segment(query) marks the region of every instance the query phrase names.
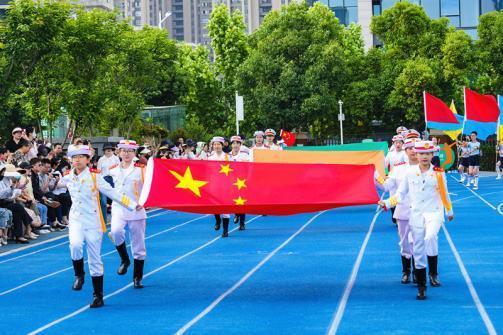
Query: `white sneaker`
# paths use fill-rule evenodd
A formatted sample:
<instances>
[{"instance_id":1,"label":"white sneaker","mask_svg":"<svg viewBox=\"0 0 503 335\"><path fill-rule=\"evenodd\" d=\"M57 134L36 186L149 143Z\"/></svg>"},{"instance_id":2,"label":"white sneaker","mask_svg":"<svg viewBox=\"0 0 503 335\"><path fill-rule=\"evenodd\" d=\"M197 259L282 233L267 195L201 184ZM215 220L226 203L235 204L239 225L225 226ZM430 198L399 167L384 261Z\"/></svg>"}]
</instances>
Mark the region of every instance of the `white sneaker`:
<instances>
[{"instance_id":1,"label":"white sneaker","mask_svg":"<svg viewBox=\"0 0 503 335\"><path fill-rule=\"evenodd\" d=\"M6 245L8 244L7 237L5 236L0 239L0 244Z\"/></svg>"},{"instance_id":2,"label":"white sneaker","mask_svg":"<svg viewBox=\"0 0 503 335\"><path fill-rule=\"evenodd\" d=\"M501 179L501 175L498 175L496 178L496 180L500 180Z\"/></svg>"},{"instance_id":3,"label":"white sneaker","mask_svg":"<svg viewBox=\"0 0 503 335\"><path fill-rule=\"evenodd\" d=\"M460 181L458 182L463 184L465 181L465 179L463 178L459 180Z\"/></svg>"},{"instance_id":4,"label":"white sneaker","mask_svg":"<svg viewBox=\"0 0 503 335\"><path fill-rule=\"evenodd\" d=\"M473 190L478 190L478 185L474 185Z\"/></svg>"},{"instance_id":5,"label":"white sneaker","mask_svg":"<svg viewBox=\"0 0 503 335\"><path fill-rule=\"evenodd\" d=\"M42 229L37 232L43 235L49 234L51 231L48 229Z\"/></svg>"},{"instance_id":6,"label":"white sneaker","mask_svg":"<svg viewBox=\"0 0 503 335\"><path fill-rule=\"evenodd\" d=\"M468 181L465 186L468 187L470 187L470 181Z\"/></svg>"},{"instance_id":7,"label":"white sneaker","mask_svg":"<svg viewBox=\"0 0 503 335\"><path fill-rule=\"evenodd\" d=\"M471 183L474 184L475 182L474 178L473 180L472 178Z\"/></svg>"}]
</instances>

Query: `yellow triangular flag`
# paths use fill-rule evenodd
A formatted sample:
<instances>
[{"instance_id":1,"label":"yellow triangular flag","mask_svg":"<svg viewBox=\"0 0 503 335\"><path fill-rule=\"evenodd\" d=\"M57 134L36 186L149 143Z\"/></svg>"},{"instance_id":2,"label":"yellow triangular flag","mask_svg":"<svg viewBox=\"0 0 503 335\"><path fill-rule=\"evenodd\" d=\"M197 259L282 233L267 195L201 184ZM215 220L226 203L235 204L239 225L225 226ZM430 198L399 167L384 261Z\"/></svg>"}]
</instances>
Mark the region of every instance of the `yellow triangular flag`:
<instances>
[{"instance_id":1,"label":"yellow triangular flag","mask_svg":"<svg viewBox=\"0 0 503 335\"><path fill-rule=\"evenodd\" d=\"M452 140L456 140L459 135L461 134L462 130L462 125L461 128L458 130L444 131L444 135L445 134L451 138ZM454 104L454 100L451 101L450 109L454 114L458 114L456 108Z\"/></svg>"}]
</instances>

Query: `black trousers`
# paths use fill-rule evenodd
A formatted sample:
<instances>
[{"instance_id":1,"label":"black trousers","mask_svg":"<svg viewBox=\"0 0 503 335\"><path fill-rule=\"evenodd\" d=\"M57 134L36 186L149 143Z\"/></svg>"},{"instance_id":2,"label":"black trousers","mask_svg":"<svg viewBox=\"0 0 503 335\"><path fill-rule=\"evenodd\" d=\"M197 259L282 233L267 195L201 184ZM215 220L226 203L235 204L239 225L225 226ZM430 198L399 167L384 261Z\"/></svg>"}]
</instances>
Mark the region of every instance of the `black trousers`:
<instances>
[{"instance_id":1,"label":"black trousers","mask_svg":"<svg viewBox=\"0 0 503 335\"><path fill-rule=\"evenodd\" d=\"M33 220L21 204L16 203L12 202L8 202L0 201L0 207L5 208L11 211L13 216L13 226L12 230L14 237L18 238L23 236L23 225L27 226L31 224Z\"/></svg>"}]
</instances>

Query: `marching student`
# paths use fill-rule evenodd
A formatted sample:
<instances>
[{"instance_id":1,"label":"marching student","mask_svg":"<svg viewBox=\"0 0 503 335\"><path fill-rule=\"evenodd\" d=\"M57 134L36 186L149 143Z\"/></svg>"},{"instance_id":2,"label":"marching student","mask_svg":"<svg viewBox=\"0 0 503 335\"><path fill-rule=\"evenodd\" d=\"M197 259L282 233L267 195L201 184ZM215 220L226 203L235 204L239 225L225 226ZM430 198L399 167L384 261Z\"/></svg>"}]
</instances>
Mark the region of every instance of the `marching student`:
<instances>
[{"instance_id":1,"label":"marching student","mask_svg":"<svg viewBox=\"0 0 503 335\"><path fill-rule=\"evenodd\" d=\"M468 143L469 163L469 173L468 180L465 186L469 187L472 181L474 185L472 189L477 190L478 188L479 169L480 165L480 142L477 141L477 132L473 131L470 135L470 142Z\"/></svg>"},{"instance_id":2,"label":"marching student","mask_svg":"<svg viewBox=\"0 0 503 335\"><path fill-rule=\"evenodd\" d=\"M262 131L255 131L254 136L255 142L253 146L251 147L250 152L250 161L253 161L254 153L255 150L265 150L270 149L264 142L264 132Z\"/></svg>"},{"instance_id":3,"label":"marching student","mask_svg":"<svg viewBox=\"0 0 503 335\"><path fill-rule=\"evenodd\" d=\"M402 135L404 138L405 140L405 135L407 134L408 130L407 128L403 126L398 126L396 130L396 135ZM396 150L393 144L389 147L388 152L390 152Z\"/></svg>"},{"instance_id":4,"label":"marching student","mask_svg":"<svg viewBox=\"0 0 503 335\"><path fill-rule=\"evenodd\" d=\"M101 173L105 180L113 187L113 179L110 175L110 169L116 166L120 163L120 159L115 153L115 146L110 143L105 143L103 147L104 155L100 157L97 164L97 168ZM101 195L100 199L101 201L101 208L105 219L107 216L107 198L105 195Z\"/></svg>"},{"instance_id":5,"label":"marching student","mask_svg":"<svg viewBox=\"0 0 503 335\"><path fill-rule=\"evenodd\" d=\"M409 168L395 195L384 201L379 201L379 205L385 208L394 207L408 199L410 203L410 215L409 222L413 243L413 252L415 263L415 273L417 278L418 288L417 300L426 300L426 267L428 261L430 282L434 286L439 286L437 269L438 263L438 233L444 221L444 210L450 222L454 217L447 186L445 174L442 169L436 168L431 164L434 152L438 150L431 141L416 141L414 148L420 164Z\"/></svg>"},{"instance_id":6,"label":"marching student","mask_svg":"<svg viewBox=\"0 0 503 335\"><path fill-rule=\"evenodd\" d=\"M224 152L223 148L225 140L223 137L217 137L212 138L211 142L212 153L208 156L207 160L214 161L221 161L230 162L230 155ZM230 214L215 214L215 218L216 222L215 227L214 227L216 231L220 230L221 225L223 222L223 230L222 237L228 237L228 231L230 218Z\"/></svg>"},{"instance_id":7,"label":"marching student","mask_svg":"<svg viewBox=\"0 0 503 335\"><path fill-rule=\"evenodd\" d=\"M237 135L236 136L232 136L230 140L232 148L230 155L230 160L236 162L249 162L249 156L242 151L241 152L242 142L242 138ZM239 221L239 230L245 230L245 218L246 218L245 214L235 214L234 218L234 222L236 225Z\"/></svg>"},{"instance_id":8,"label":"marching student","mask_svg":"<svg viewBox=\"0 0 503 335\"><path fill-rule=\"evenodd\" d=\"M267 129L264 133L266 138L265 145L271 150L283 150L283 148L279 145L275 144L274 142L276 135L276 134L275 130L271 129Z\"/></svg>"},{"instance_id":9,"label":"marching student","mask_svg":"<svg viewBox=\"0 0 503 335\"><path fill-rule=\"evenodd\" d=\"M497 174L497 178L495 179L501 179L501 173L503 170L503 139L501 139L499 144L497 145L496 149L498 153L498 160L496 166Z\"/></svg>"},{"instance_id":10,"label":"marching student","mask_svg":"<svg viewBox=\"0 0 503 335\"><path fill-rule=\"evenodd\" d=\"M144 265L146 255L145 238L146 220L147 216L144 208L133 212L129 211L120 204L120 202L112 201L111 235L121 260L121 263L117 271L118 275L125 275L130 264L131 264L126 245L125 236L125 228L128 227L131 243L131 247L134 265L133 272L133 278L134 288L143 288L142 282ZM138 202L143 187L145 168L143 164L133 162L138 146L135 141L127 140L121 140L117 147L118 147L121 160L120 164L110 169L110 175L113 179L114 186L117 191Z\"/></svg>"},{"instance_id":11,"label":"marching student","mask_svg":"<svg viewBox=\"0 0 503 335\"><path fill-rule=\"evenodd\" d=\"M409 224L410 210L410 204L407 197L403 201L397 204L393 213L393 217L397 222L398 228L399 242L402 266L402 271L401 284L410 284L412 250L412 246L409 240L409 236L410 228ZM406 173L412 166L416 166L419 162L414 149L414 139L406 139L404 142L403 148L407 155L409 161L397 163L386 179L380 178L376 178L378 187L387 192L389 192L390 197L395 196L400 184L405 178Z\"/></svg>"},{"instance_id":12,"label":"marching student","mask_svg":"<svg viewBox=\"0 0 503 335\"><path fill-rule=\"evenodd\" d=\"M385 158L385 166L388 167L389 171L391 172L396 164L402 163L407 161L407 155L406 155L404 150L403 149L404 137L401 135L395 135L392 139L394 150L389 152L388 153Z\"/></svg>"},{"instance_id":13,"label":"marching student","mask_svg":"<svg viewBox=\"0 0 503 335\"><path fill-rule=\"evenodd\" d=\"M458 172L460 176L460 180L459 181L460 183L464 183L467 178L467 174L469 167L469 154L468 143L464 138L462 142L458 142L459 161Z\"/></svg>"},{"instance_id":14,"label":"marching student","mask_svg":"<svg viewBox=\"0 0 503 335\"><path fill-rule=\"evenodd\" d=\"M73 145L67 155L71 159L73 167L63 178L61 182L68 188L73 203L69 215L69 232L70 250L75 276L72 290L81 290L84 282L84 268L83 249L84 241L86 244L89 270L91 275L94 292L90 308L103 307L103 264L101 258L101 248L103 233L107 231L100 207L99 192L103 193L108 197L131 210L138 210L142 208L127 196L118 192L96 171L88 168L91 158L92 152L88 145Z\"/></svg>"}]
</instances>

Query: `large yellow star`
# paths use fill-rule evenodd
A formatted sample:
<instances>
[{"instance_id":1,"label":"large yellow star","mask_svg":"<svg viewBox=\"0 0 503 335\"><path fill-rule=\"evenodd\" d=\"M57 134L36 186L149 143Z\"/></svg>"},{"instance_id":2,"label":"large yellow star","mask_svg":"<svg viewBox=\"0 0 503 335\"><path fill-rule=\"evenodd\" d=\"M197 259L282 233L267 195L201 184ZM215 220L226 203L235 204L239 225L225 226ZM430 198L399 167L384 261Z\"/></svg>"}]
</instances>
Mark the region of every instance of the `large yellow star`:
<instances>
[{"instance_id":1,"label":"large yellow star","mask_svg":"<svg viewBox=\"0 0 503 335\"><path fill-rule=\"evenodd\" d=\"M235 203L235 205L245 205L245 203L247 200L242 198L240 195L237 199L233 199L233 200Z\"/></svg>"},{"instance_id":2,"label":"large yellow star","mask_svg":"<svg viewBox=\"0 0 503 335\"><path fill-rule=\"evenodd\" d=\"M245 188L247 187L246 184L246 180L244 179L237 178L236 182L232 185L235 185L238 189L239 190L243 189L241 188Z\"/></svg>"},{"instance_id":3,"label":"large yellow star","mask_svg":"<svg viewBox=\"0 0 503 335\"><path fill-rule=\"evenodd\" d=\"M183 176L174 171L170 170L169 171L179 182L179 184L175 186L177 187L175 188L188 189L193 192L196 196L201 197L200 190L200 188L207 184L208 182L206 181L194 180L191 173L190 168L188 166Z\"/></svg>"},{"instance_id":4,"label":"large yellow star","mask_svg":"<svg viewBox=\"0 0 503 335\"><path fill-rule=\"evenodd\" d=\"M230 175L228 174L234 170L230 168L230 164L222 165L221 163L220 167L221 165L221 171L220 169L219 173L223 173L227 176Z\"/></svg>"}]
</instances>

